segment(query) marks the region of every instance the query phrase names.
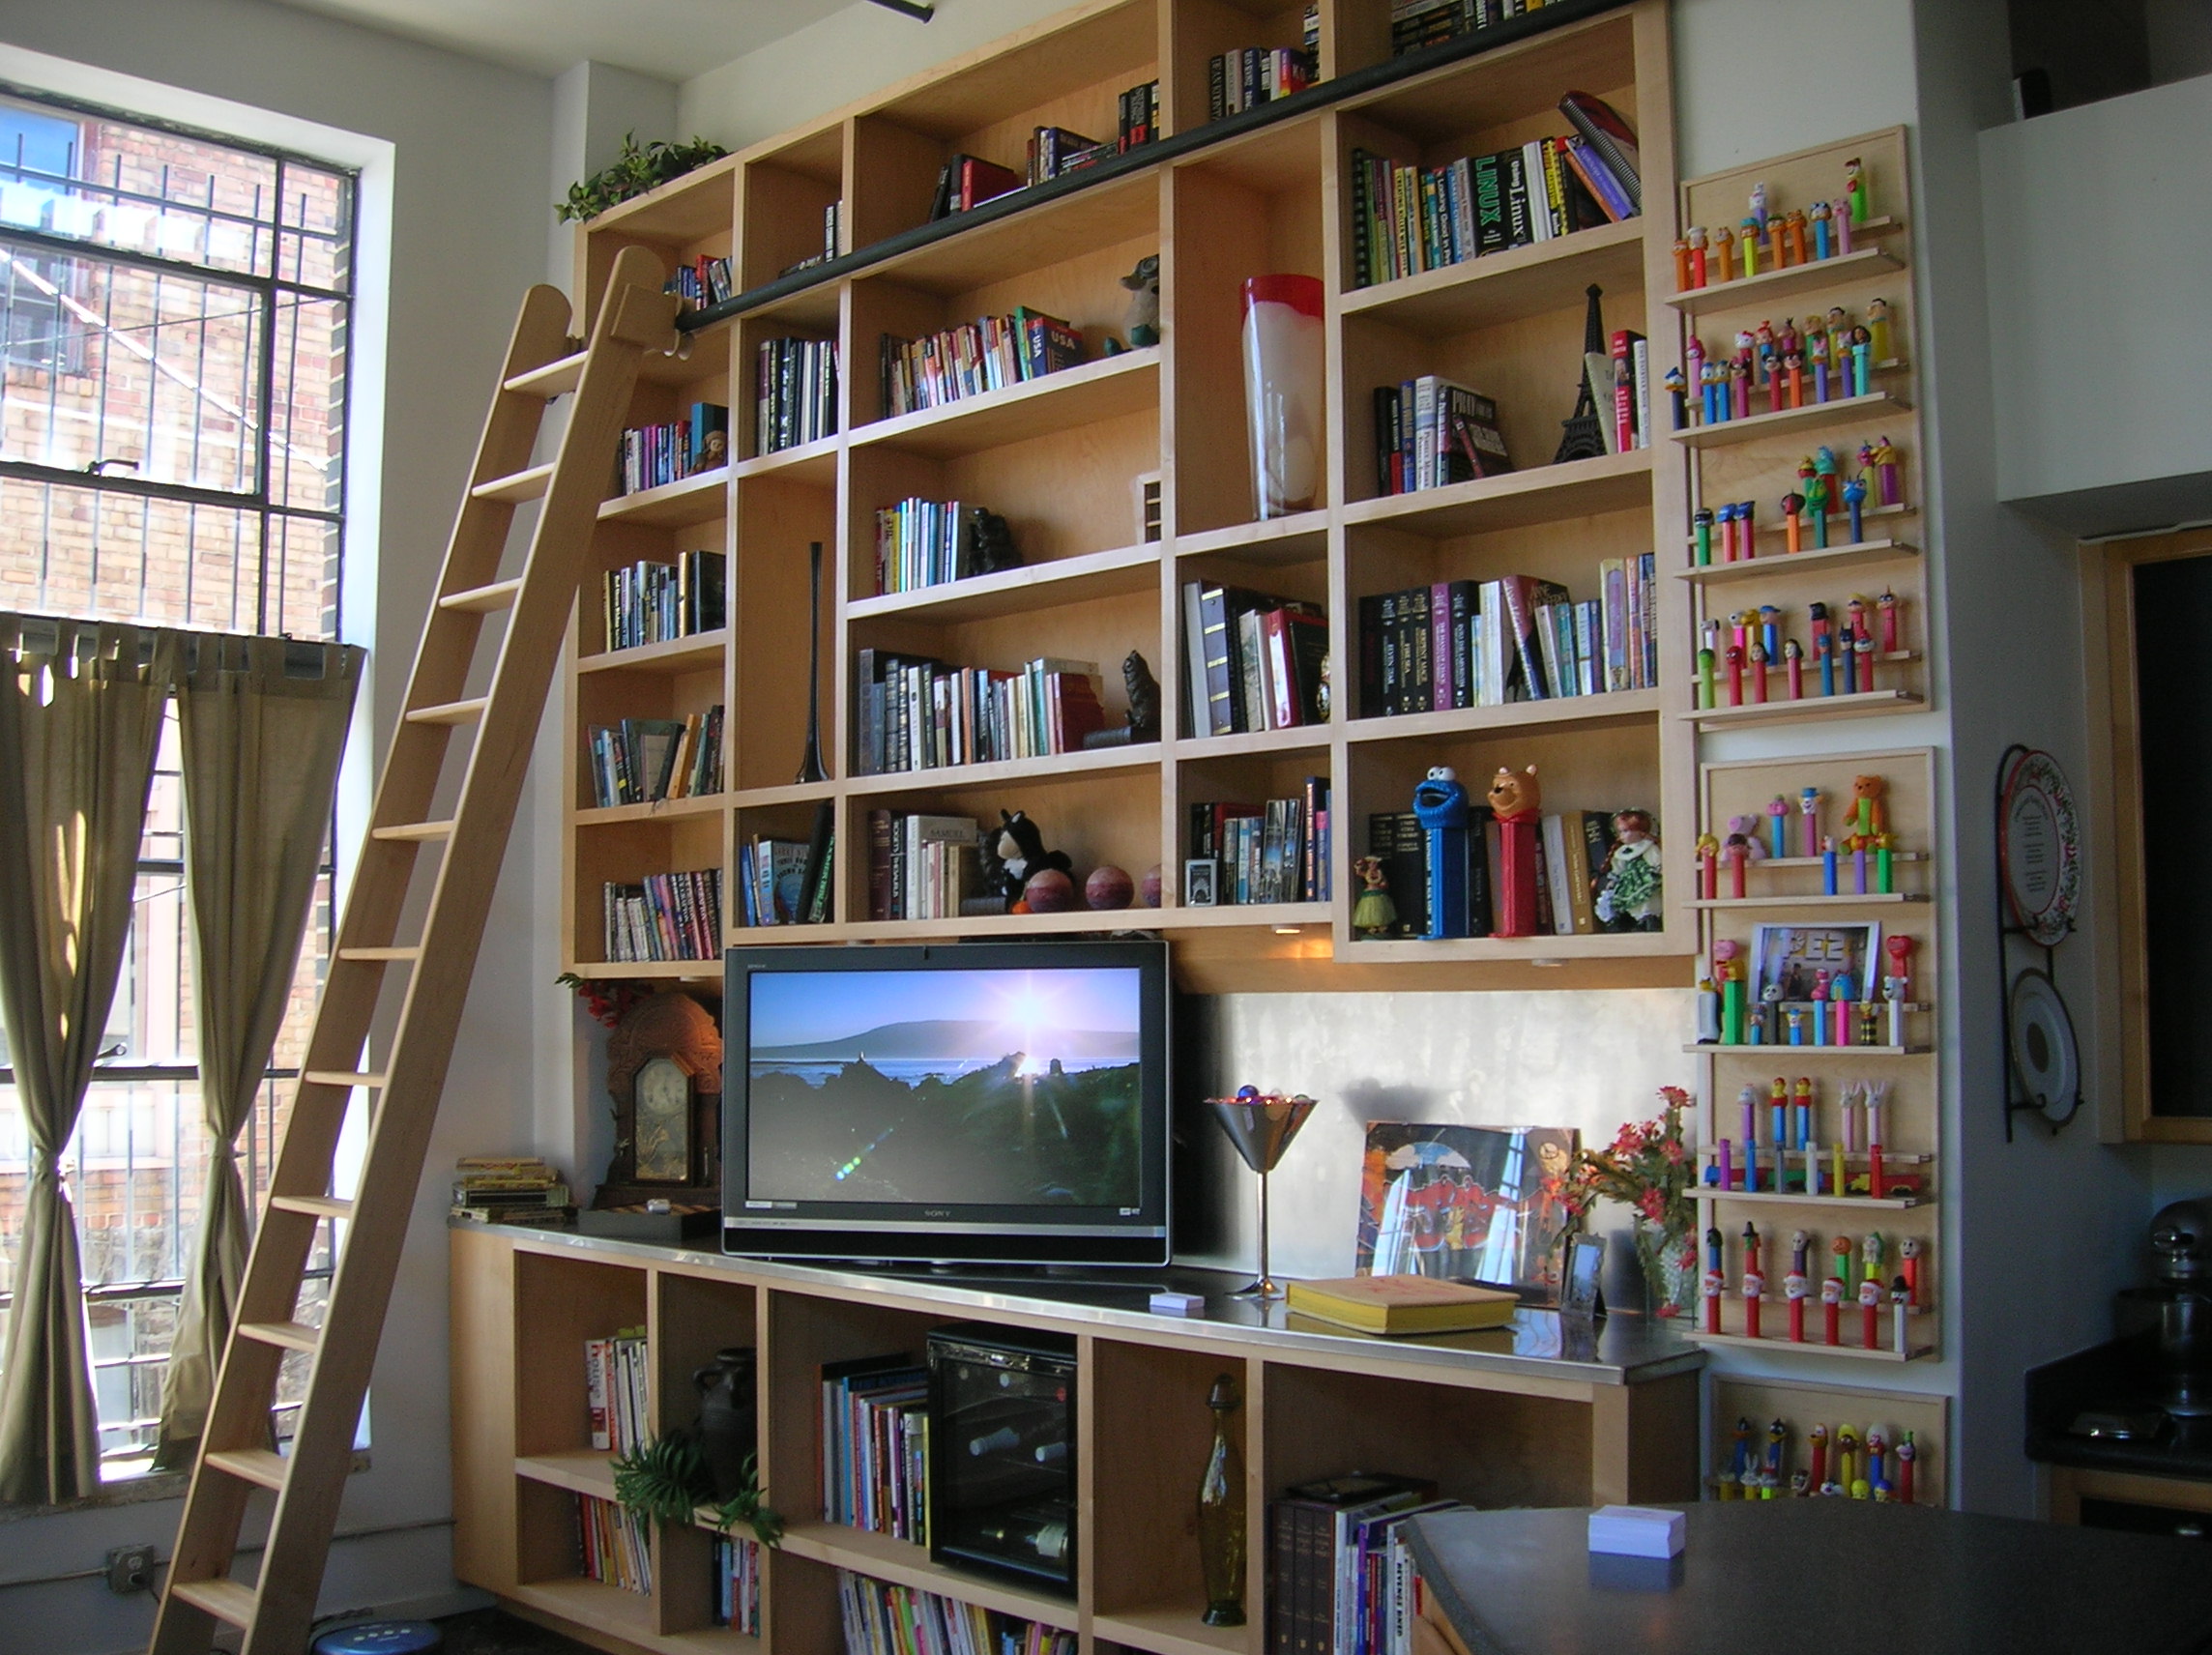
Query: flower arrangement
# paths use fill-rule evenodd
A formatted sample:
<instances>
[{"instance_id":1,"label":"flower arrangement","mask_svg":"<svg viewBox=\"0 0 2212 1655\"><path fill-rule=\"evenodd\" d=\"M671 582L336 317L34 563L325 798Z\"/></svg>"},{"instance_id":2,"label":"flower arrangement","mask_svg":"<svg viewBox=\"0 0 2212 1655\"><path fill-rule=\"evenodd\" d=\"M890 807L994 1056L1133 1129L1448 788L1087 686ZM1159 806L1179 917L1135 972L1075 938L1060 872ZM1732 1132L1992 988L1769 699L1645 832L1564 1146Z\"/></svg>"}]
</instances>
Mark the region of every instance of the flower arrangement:
<instances>
[{"instance_id":1,"label":"flower arrangement","mask_svg":"<svg viewBox=\"0 0 2212 1655\"><path fill-rule=\"evenodd\" d=\"M1648 1120L1623 1124L1609 1148L1581 1150L1567 1176L1565 1197L1571 1215L1580 1220L1598 1197L1614 1200L1631 1207L1643 1221L1671 1234L1688 1234L1695 1220L1691 1192L1694 1167L1684 1143L1682 1115L1689 1097L1681 1088L1661 1088L1662 1113Z\"/></svg>"},{"instance_id":2,"label":"flower arrangement","mask_svg":"<svg viewBox=\"0 0 2212 1655\"><path fill-rule=\"evenodd\" d=\"M1601 1197L1627 1205L1636 1215L1635 1247L1647 1285L1652 1313L1662 1317L1686 1315L1696 1283L1694 1241L1695 1209L1691 1195L1695 1167L1684 1142L1682 1115L1689 1096L1681 1088L1661 1088L1662 1112L1646 1121L1624 1123L1608 1148L1581 1150L1565 1176L1562 1199L1569 1212L1568 1230L1579 1230L1591 1205Z\"/></svg>"}]
</instances>

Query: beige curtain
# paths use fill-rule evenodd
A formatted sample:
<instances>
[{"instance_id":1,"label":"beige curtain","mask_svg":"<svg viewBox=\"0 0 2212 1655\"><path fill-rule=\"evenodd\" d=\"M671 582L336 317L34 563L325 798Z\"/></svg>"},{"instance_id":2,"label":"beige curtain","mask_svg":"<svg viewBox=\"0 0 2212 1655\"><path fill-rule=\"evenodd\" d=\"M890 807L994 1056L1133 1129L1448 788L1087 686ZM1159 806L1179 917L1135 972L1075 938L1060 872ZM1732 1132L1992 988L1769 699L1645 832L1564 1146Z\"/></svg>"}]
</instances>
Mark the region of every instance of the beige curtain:
<instances>
[{"instance_id":1,"label":"beige curtain","mask_svg":"<svg viewBox=\"0 0 2212 1655\"><path fill-rule=\"evenodd\" d=\"M199 638L196 660L178 686L189 898L192 918L200 1094L209 1146L208 1182L163 1386L157 1468L189 1467L204 1423L245 1271L249 1212L236 1159L235 1141L248 1120L286 1008L306 922L364 652L349 646L306 647L276 638Z\"/></svg>"},{"instance_id":2,"label":"beige curtain","mask_svg":"<svg viewBox=\"0 0 2212 1655\"><path fill-rule=\"evenodd\" d=\"M173 680L176 636L120 625L43 622L0 613L0 999L31 1149L26 1208L15 1262L14 1303L0 1364L0 1501L51 1504L94 1493L100 1484L97 1417L90 1382L76 1228L58 1161L78 1115L110 1008L130 927L141 838L165 701Z\"/></svg>"}]
</instances>

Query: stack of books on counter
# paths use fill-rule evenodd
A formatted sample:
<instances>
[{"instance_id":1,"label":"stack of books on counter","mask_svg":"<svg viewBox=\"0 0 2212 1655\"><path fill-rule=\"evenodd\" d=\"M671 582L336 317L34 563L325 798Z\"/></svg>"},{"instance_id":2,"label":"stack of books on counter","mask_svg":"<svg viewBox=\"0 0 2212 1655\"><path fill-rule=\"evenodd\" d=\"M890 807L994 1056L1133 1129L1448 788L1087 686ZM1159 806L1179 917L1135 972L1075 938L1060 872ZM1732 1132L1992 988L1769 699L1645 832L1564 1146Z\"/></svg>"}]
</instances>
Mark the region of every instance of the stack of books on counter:
<instances>
[{"instance_id":1,"label":"stack of books on counter","mask_svg":"<svg viewBox=\"0 0 2212 1655\"><path fill-rule=\"evenodd\" d=\"M573 1220L575 1210L565 1176L539 1157L509 1157L464 1156L457 1159L449 1216L455 1220L475 1224L521 1224L538 1226L565 1226Z\"/></svg>"}]
</instances>

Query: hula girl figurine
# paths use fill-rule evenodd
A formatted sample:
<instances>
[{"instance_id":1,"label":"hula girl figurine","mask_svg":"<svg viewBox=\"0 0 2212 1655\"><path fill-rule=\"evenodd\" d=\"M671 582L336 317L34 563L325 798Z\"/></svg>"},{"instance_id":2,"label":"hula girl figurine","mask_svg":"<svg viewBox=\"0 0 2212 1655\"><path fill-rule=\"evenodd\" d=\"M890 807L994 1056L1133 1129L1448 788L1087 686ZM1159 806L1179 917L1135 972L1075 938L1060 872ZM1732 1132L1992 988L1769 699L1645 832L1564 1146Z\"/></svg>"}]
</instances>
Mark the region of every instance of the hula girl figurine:
<instances>
[{"instance_id":1,"label":"hula girl figurine","mask_svg":"<svg viewBox=\"0 0 2212 1655\"><path fill-rule=\"evenodd\" d=\"M1353 871L1363 886L1355 902L1353 919L1353 927L1363 936L1378 938L1387 936L1397 925L1397 913L1387 888L1387 882L1382 857L1364 857L1353 860Z\"/></svg>"}]
</instances>

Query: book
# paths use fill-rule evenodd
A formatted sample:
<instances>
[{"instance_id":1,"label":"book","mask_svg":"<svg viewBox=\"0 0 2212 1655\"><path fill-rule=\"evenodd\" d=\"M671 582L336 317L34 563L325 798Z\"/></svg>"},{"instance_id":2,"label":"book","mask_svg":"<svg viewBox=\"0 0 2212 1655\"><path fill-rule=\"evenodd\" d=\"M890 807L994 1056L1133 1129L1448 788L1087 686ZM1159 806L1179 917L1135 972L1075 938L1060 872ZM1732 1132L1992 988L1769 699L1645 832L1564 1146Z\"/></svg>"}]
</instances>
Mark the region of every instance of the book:
<instances>
[{"instance_id":1,"label":"book","mask_svg":"<svg viewBox=\"0 0 2212 1655\"><path fill-rule=\"evenodd\" d=\"M1288 1283L1288 1308L1322 1321L1383 1336L1468 1331L1499 1326L1511 1321L1521 1301L1509 1291L1416 1275L1370 1275Z\"/></svg>"},{"instance_id":2,"label":"book","mask_svg":"<svg viewBox=\"0 0 2212 1655\"><path fill-rule=\"evenodd\" d=\"M1577 131L1578 137L1595 153L1629 207L1623 218L1641 212L1640 158L1636 136L1617 112L1601 99L1573 90L1564 96L1557 106Z\"/></svg>"}]
</instances>

